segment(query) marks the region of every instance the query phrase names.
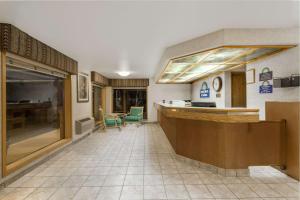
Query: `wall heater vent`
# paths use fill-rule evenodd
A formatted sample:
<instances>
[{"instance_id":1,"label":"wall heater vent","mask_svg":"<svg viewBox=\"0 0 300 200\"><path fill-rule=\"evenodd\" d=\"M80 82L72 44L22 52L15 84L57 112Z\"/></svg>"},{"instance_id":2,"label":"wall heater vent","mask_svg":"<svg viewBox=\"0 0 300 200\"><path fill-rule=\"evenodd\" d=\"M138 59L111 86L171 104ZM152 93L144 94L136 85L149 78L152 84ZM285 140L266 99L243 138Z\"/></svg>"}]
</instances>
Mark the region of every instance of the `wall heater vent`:
<instances>
[{"instance_id":1,"label":"wall heater vent","mask_svg":"<svg viewBox=\"0 0 300 200\"><path fill-rule=\"evenodd\" d=\"M82 118L84 119L76 120L75 123L75 131L77 135L79 135L83 133L90 132L93 130L94 126L94 119L90 118Z\"/></svg>"}]
</instances>

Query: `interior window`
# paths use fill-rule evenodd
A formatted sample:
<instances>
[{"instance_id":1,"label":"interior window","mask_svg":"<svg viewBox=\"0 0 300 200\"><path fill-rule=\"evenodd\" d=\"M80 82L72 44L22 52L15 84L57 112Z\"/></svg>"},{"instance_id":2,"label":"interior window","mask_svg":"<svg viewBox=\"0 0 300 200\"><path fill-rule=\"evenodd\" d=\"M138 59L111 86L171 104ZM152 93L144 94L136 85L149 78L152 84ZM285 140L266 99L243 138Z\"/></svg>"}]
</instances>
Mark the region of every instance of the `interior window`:
<instances>
[{"instance_id":1,"label":"interior window","mask_svg":"<svg viewBox=\"0 0 300 200\"><path fill-rule=\"evenodd\" d=\"M37 72L7 65L7 80L7 138L7 163L9 164L64 138L64 129L63 125L64 115L64 95L63 78L58 77Z\"/></svg>"}]
</instances>

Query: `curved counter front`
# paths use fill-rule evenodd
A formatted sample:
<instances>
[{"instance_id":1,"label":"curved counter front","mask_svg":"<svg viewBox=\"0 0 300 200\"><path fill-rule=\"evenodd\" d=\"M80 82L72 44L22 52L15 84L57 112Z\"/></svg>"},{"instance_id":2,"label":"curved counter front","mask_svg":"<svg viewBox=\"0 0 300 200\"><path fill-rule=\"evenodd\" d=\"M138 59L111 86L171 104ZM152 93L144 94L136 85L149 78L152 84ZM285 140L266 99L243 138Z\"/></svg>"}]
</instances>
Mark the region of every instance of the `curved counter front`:
<instances>
[{"instance_id":1,"label":"curved counter front","mask_svg":"<svg viewBox=\"0 0 300 200\"><path fill-rule=\"evenodd\" d=\"M241 169L248 169L249 166L269 165L285 167L285 154L284 137L285 121L259 121L259 109L235 108L222 109L214 108L202 108L174 106L167 104L156 104L158 115L158 120L172 146L177 154L197 161L202 165L217 171L222 174L239 175L239 172L246 172Z\"/></svg>"}]
</instances>

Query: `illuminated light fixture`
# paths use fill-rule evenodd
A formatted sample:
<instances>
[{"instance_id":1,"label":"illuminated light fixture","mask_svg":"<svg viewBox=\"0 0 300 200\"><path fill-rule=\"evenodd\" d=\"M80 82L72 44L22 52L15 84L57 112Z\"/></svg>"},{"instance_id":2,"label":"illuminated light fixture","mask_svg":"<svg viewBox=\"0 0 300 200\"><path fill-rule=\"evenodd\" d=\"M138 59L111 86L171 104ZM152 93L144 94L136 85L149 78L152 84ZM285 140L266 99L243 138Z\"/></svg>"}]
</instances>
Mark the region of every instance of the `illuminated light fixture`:
<instances>
[{"instance_id":1,"label":"illuminated light fixture","mask_svg":"<svg viewBox=\"0 0 300 200\"><path fill-rule=\"evenodd\" d=\"M131 73L127 71L119 71L121 72L117 72L117 74L123 77L125 77L129 75Z\"/></svg>"},{"instance_id":2,"label":"illuminated light fixture","mask_svg":"<svg viewBox=\"0 0 300 200\"><path fill-rule=\"evenodd\" d=\"M159 83L190 83L198 79L217 73L242 66L262 58L264 58L279 52L286 50L290 48L295 47L295 45L268 45L270 46L262 45L250 46L224 46L200 52L193 54L170 59L167 65L161 74L160 78L158 80Z\"/></svg>"}]
</instances>

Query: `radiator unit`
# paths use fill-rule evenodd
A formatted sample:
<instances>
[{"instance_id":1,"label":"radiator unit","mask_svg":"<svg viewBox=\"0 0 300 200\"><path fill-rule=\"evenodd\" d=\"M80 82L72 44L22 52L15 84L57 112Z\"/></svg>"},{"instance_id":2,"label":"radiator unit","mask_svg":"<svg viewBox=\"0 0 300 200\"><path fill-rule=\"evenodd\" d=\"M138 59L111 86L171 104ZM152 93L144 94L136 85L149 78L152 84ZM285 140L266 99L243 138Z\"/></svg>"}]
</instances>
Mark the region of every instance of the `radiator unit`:
<instances>
[{"instance_id":1,"label":"radiator unit","mask_svg":"<svg viewBox=\"0 0 300 200\"><path fill-rule=\"evenodd\" d=\"M87 117L89 118L85 118L78 120L75 121L75 133L78 135L83 134L81 133L91 132L94 127L94 120L95 119Z\"/></svg>"}]
</instances>

